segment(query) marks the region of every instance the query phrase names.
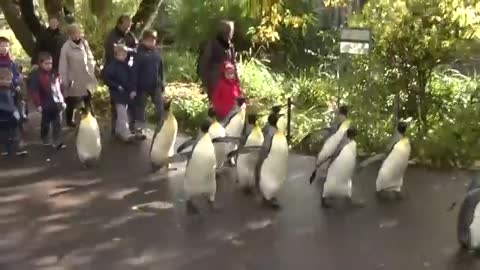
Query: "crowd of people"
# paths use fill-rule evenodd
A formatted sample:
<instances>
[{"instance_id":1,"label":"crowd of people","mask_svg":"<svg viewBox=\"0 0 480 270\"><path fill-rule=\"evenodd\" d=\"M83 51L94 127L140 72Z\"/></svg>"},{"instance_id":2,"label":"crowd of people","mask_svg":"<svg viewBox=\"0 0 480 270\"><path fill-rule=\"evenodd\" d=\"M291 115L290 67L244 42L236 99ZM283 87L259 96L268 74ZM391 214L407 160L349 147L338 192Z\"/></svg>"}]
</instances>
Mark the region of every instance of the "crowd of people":
<instances>
[{"instance_id":1,"label":"crowd of people","mask_svg":"<svg viewBox=\"0 0 480 270\"><path fill-rule=\"evenodd\" d=\"M166 87L165 68L161 53L157 46L157 31L150 29L144 30L139 40L131 30L132 21L130 15L123 15L118 18L115 28L107 34L104 44L104 67L99 73L96 60L87 41L84 36L80 25L74 23L67 26L65 32L60 30L58 17L49 17L49 26L39 36L31 61L32 68L27 79L23 79L21 69L15 62L9 51L11 42L5 37L0 37L0 139L5 148L1 155L10 156L24 156L28 154L23 141L23 123L28 120L28 110L27 101L41 114L40 137L45 146L61 149L65 147L62 135L63 121L69 127L74 128L78 125L74 114L75 110L83 106L93 114L92 96L98 85L98 74L108 88L110 93L112 116L112 135L125 142L136 140L145 140L146 117L145 110L148 98L154 103L156 120L160 121L163 116L163 95ZM212 107L220 119L226 117L229 111L234 107L236 98L242 96L235 60L235 51L232 41L234 30L234 22L222 21L215 37L204 45L199 52L197 67L197 72Z\"/></svg>"}]
</instances>

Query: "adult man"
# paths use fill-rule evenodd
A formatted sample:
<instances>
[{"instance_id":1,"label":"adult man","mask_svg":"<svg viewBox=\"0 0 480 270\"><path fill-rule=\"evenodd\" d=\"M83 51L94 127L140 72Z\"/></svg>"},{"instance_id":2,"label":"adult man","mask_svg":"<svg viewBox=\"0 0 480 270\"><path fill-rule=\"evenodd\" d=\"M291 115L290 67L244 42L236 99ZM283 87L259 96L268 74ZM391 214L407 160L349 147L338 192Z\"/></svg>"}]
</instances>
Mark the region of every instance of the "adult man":
<instances>
[{"instance_id":1,"label":"adult man","mask_svg":"<svg viewBox=\"0 0 480 270\"><path fill-rule=\"evenodd\" d=\"M116 27L108 34L104 43L105 59L105 65L107 65L110 61L114 59L114 44L120 43L124 43L127 47L129 51L129 60L132 56L136 49L138 42L136 38L132 32L130 32L130 28L132 24L131 19L129 15L124 14L119 17L117 21Z\"/></svg>"},{"instance_id":2,"label":"adult man","mask_svg":"<svg viewBox=\"0 0 480 270\"><path fill-rule=\"evenodd\" d=\"M122 43L126 45L128 51L127 62L131 65L133 58L138 42L135 36L130 30L132 23L131 19L129 15L123 14L117 20L116 26L107 36L104 43L105 61L104 66L106 67L114 58L114 48L115 44ZM112 101L111 105L112 123L112 135L116 134L115 133L115 129L116 115L115 106ZM130 106L129 109L130 118L133 118L132 106ZM133 124L131 128L133 132Z\"/></svg>"},{"instance_id":3,"label":"adult man","mask_svg":"<svg viewBox=\"0 0 480 270\"><path fill-rule=\"evenodd\" d=\"M53 66L52 70L54 73L58 73L58 68L61 48L67 39L66 35L61 32L59 28L59 19L55 16L51 16L49 19L49 26L39 35L31 62L32 66L36 66L38 62L38 54L42 52L48 52L52 56L53 62Z\"/></svg>"},{"instance_id":4,"label":"adult man","mask_svg":"<svg viewBox=\"0 0 480 270\"><path fill-rule=\"evenodd\" d=\"M210 99L214 87L220 75L221 67L225 61L229 61L234 65L235 71L235 75L238 79L237 69L235 63L235 50L232 41L234 30L234 23L231 21L222 21L217 34L214 39L207 43L206 47L202 51L198 63L198 74L202 82L203 87L206 89L208 97Z\"/></svg>"}]
</instances>

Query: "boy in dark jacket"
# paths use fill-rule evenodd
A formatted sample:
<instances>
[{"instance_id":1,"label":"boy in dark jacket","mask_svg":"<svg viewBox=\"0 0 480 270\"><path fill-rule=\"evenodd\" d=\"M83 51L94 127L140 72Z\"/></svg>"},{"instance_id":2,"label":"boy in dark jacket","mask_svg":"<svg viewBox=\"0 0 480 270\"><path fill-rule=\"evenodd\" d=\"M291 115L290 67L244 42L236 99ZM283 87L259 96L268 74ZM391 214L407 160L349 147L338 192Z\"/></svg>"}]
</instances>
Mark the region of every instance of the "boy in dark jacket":
<instances>
[{"instance_id":1,"label":"boy in dark jacket","mask_svg":"<svg viewBox=\"0 0 480 270\"><path fill-rule=\"evenodd\" d=\"M162 118L163 110L163 100L162 96L164 91L165 86L164 65L159 51L156 47L157 37L157 32L153 30L147 30L142 34L142 39L133 62L132 80L133 86L133 91L132 95L136 97L135 104L135 121L136 137L142 141L146 138L144 131L146 119L145 118L145 111L147 96L150 97L155 107L156 119L157 123Z\"/></svg>"},{"instance_id":2,"label":"boy in dark jacket","mask_svg":"<svg viewBox=\"0 0 480 270\"><path fill-rule=\"evenodd\" d=\"M130 131L127 110L130 103L134 96L131 85L129 84L131 76L131 71L127 61L128 53L128 48L123 44L117 44L114 48L114 59L107 65L103 71L103 79L109 89L111 100L115 107L116 115L114 132L117 137L126 142L130 142L132 140L133 136Z\"/></svg>"},{"instance_id":3,"label":"boy in dark jacket","mask_svg":"<svg viewBox=\"0 0 480 270\"><path fill-rule=\"evenodd\" d=\"M16 152L17 156L25 156L28 152L20 149L18 131L21 118L18 106L18 98L17 91L12 86L13 73L7 68L0 68L0 144L5 145L6 151L1 155L12 155Z\"/></svg>"},{"instance_id":4,"label":"boy in dark jacket","mask_svg":"<svg viewBox=\"0 0 480 270\"><path fill-rule=\"evenodd\" d=\"M50 53L46 52L42 52L38 54L39 63L38 61L39 68L32 71L29 77L29 83L28 87L33 103L42 116L41 119L41 128L40 133L44 146L52 146L52 141L53 141L53 147L59 149L65 147L61 137L62 114L66 106L65 104L63 95L59 78L52 69L53 65L53 59ZM50 127L52 127L52 140L50 140L49 135Z\"/></svg>"}]
</instances>

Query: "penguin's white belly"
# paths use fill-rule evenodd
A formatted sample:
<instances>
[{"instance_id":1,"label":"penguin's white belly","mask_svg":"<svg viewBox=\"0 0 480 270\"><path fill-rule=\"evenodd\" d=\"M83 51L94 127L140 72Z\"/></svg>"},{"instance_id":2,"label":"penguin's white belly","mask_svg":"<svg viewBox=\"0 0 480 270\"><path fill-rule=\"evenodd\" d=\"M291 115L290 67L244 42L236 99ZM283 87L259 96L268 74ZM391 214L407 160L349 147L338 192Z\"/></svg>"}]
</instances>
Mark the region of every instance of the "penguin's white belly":
<instances>
[{"instance_id":1,"label":"penguin's white belly","mask_svg":"<svg viewBox=\"0 0 480 270\"><path fill-rule=\"evenodd\" d=\"M337 147L340 143L344 135L345 131L341 130L338 130L338 131L327 139L320 152L317 157L317 160L322 161L326 158L333 154Z\"/></svg>"},{"instance_id":2,"label":"penguin's white belly","mask_svg":"<svg viewBox=\"0 0 480 270\"><path fill-rule=\"evenodd\" d=\"M231 121L227 126L225 129L226 136L233 137L237 137L237 138L241 137L244 126L244 122L241 118L239 114L237 114ZM227 144L226 145L226 151L227 153L237 149L239 147L233 143L229 143Z\"/></svg>"},{"instance_id":3,"label":"penguin's white belly","mask_svg":"<svg viewBox=\"0 0 480 270\"><path fill-rule=\"evenodd\" d=\"M260 189L265 198L265 199L269 200L275 196L283 184L287 180L288 166L288 145L285 137L282 137L281 141L274 140L268 156L263 162L262 166L260 170L260 184L259 182Z\"/></svg>"},{"instance_id":4,"label":"penguin's white belly","mask_svg":"<svg viewBox=\"0 0 480 270\"><path fill-rule=\"evenodd\" d=\"M77 153L80 161L83 162L90 160L99 159L100 155L102 149L100 131L98 124L96 120L92 120L88 121L81 121L79 127L76 143Z\"/></svg>"},{"instance_id":5,"label":"penguin's white belly","mask_svg":"<svg viewBox=\"0 0 480 270\"><path fill-rule=\"evenodd\" d=\"M376 182L376 190L379 191L383 190L400 192L402 188L403 184L403 177L406 169L408 165L408 160L409 156L405 153L397 152L392 151L383 163L379 171L378 176Z\"/></svg>"},{"instance_id":6,"label":"penguin's white belly","mask_svg":"<svg viewBox=\"0 0 480 270\"><path fill-rule=\"evenodd\" d=\"M237 159L237 165L236 167L237 171L237 175L239 183L242 187L246 186L250 186L250 187L254 186L255 179L254 178L255 167L258 160L258 152L254 152L250 153L240 154Z\"/></svg>"},{"instance_id":7,"label":"penguin's white belly","mask_svg":"<svg viewBox=\"0 0 480 270\"><path fill-rule=\"evenodd\" d=\"M156 136L152 146L151 153L150 152L151 162L160 166L165 162L168 157L174 155L174 147L176 139L177 133L177 122L165 121L162 127Z\"/></svg>"},{"instance_id":8,"label":"penguin's white belly","mask_svg":"<svg viewBox=\"0 0 480 270\"><path fill-rule=\"evenodd\" d=\"M356 160L356 142L352 142L347 145L344 148L336 159L332 163L328 169L326 180L323 187L323 197L346 197L350 198L352 194L352 180L351 180L355 166Z\"/></svg>"},{"instance_id":9,"label":"penguin's white belly","mask_svg":"<svg viewBox=\"0 0 480 270\"><path fill-rule=\"evenodd\" d=\"M224 143L216 143L212 146L214 146L216 159L217 161L217 168L221 168L220 167L224 162L226 158L227 153L227 145ZM223 127L221 128L215 128L215 132L209 131L210 136L212 139L225 137L226 133L225 129Z\"/></svg>"},{"instance_id":10,"label":"penguin's white belly","mask_svg":"<svg viewBox=\"0 0 480 270\"><path fill-rule=\"evenodd\" d=\"M213 146L210 142L210 145L206 145L202 150L200 145L196 146L187 166L185 175L184 190L187 198L197 195L207 195L214 196L216 192L216 181L215 176L216 160Z\"/></svg>"},{"instance_id":11,"label":"penguin's white belly","mask_svg":"<svg viewBox=\"0 0 480 270\"><path fill-rule=\"evenodd\" d=\"M470 226L470 244L472 249L479 249L480 247L480 203L478 203L475 208L473 220Z\"/></svg>"}]
</instances>

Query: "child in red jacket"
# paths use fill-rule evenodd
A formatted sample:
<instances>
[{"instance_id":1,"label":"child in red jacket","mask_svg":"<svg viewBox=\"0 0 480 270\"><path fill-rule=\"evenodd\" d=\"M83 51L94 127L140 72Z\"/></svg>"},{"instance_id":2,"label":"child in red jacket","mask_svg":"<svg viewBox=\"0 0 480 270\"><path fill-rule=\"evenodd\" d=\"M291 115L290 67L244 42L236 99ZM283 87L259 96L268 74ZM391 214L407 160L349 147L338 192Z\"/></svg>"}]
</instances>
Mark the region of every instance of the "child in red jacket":
<instances>
[{"instance_id":1,"label":"child in red jacket","mask_svg":"<svg viewBox=\"0 0 480 270\"><path fill-rule=\"evenodd\" d=\"M221 67L221 77L217 81L213 91L211 102L212 106L216 113L218 118L221 119L225 118L234 107L236 99L242 95L239 82L236 78L235 73L235 69L234 65L230 62L226 61Z\"/></svg>"}]
</instances>

